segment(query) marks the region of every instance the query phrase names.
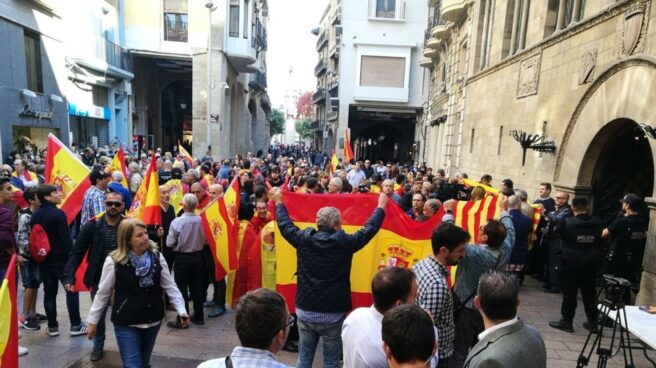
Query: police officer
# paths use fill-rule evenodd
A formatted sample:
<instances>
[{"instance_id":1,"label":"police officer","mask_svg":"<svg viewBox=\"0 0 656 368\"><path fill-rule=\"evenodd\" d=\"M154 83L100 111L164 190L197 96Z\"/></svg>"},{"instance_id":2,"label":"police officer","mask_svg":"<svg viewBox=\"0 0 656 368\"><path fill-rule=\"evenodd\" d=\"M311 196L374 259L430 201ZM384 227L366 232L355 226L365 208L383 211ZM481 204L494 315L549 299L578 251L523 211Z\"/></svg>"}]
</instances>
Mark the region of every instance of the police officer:
<instances>
[{"instance_id":1,"label":"police officer","mask_svg":"<svg viewBox=\"0 0 656 368\"><path fill-rule=\"evenodd\" d=\"M595 278L597 271L601 246L602 222L599 218L588 214L588 200L583 197L575 197L572 201L572 208L574 216L567 218L556 226L555 231L561 236L562 242L561 258L562 264L563 292L563 299L561 309L562 318L558 321L550 322L551 327L568 332L573 332L573 321L577 304L577 293L580 288L586 315L588 320L582 326L589 330L595 328L596 302Z\"/></svg>"},{"instance_id":2,"label":"police officer","mask_svg":"<svg viewBox=\"0 0 656 368\"><path fill-rule=\"evenodd\" d=\"M602 237L613 239L613 250L610 257L609 270L613 275L626 279L635 284L639 282L639 278L641 267L643 260L648 226L648 222L639 212L644 205L643 199L633 193L629 193L622 200L622 208L624 215L613 221L609 227L603 230Z\"/></svg>"}]
</instances>

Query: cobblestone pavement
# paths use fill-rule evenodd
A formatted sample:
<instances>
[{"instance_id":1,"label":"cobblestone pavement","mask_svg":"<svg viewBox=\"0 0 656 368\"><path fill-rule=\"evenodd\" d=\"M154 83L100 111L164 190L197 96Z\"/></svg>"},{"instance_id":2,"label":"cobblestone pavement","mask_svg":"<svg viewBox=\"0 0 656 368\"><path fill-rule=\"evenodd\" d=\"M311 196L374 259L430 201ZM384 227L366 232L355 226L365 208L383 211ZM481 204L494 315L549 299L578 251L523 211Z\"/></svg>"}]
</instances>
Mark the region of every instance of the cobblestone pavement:
<instances>
[{"instance_id":1,"label":"cobblestone pavement","mask_svg":"<svg viewBox=\"0 0 656 368\"><path fill-rule=\"evenodd\" d=\"M238 342L234 327L234 313L230 313L215 319L206 318L204 326L191 325L188 330L176 330L163 326L160 331L153 355L152 368L194 367L203 360L227 355ZM38 331L23 331L20 344L30 349L29 354L20 358L20 367L39 367L112 368L121 366L112 326L108 316L108 328L105 359L93 364L88 360L92 344L83 336L71 338L68 334L69 327L62 287L58 299L58 311L61 335L57 337L48 337L44 331L45 325ZM571 334L549 328L548 322L559 318L561 294L543 294L538 283L529 278L519 294L521 300L519 314L520 318L539 329L546 343L549 368L576 367L576 362L587 336L587 331L581 327L585 319L580 299L574 326L575 332ZM634 351L635 367L652 367L639 350ZM87 292L80 296L81 311L83 318L90 307L90 298ZM281 351L278 356L281 361L294 366L296 355ZM624 367L622 358L618 356L609 361L608 367ZM314 366L321 367L321 357L318 356ZM36 309L43 313L41 298ZM597 360L594 356L589 366L595 367ZM169 312L168 318L173 318L175 313ZM656 356L656 352L650 351L650 356ZM19 290L19 302L23 295Z\"/></svg>"}]
</instances>

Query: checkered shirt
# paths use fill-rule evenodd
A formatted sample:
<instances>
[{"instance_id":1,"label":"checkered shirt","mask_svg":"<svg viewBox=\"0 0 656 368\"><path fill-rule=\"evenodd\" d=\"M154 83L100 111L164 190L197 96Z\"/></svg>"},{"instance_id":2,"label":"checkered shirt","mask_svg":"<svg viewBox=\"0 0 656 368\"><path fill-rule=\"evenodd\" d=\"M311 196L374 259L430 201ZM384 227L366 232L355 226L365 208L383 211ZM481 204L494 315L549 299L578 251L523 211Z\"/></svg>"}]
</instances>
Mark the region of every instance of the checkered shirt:
<instances>
[{"instance_id":1,"label":"checkered shirt","mask_svg":"<svg viewBox=\"0 0 656 368\"><path fill-rule=\"evenodd\" d=\"M291 368L277 361L275 356L272 352L265 350L241 347L235 347L230 356L234 368ZM200 364L197 368L225 368L225 358L213 359Z\"/></svg>"},{"instance_id":2,"label":"checkered shirt","mask_svg":"<svg viewBox=\"0 0 656 368\"><path fill-rule=\"evenodd\" d=\"M85 193L83 198L83 202L81 220L81 224L83 225L100 213L105 211L105 193L101 190L95 186L91 186Z\"/></svg>"}]
</instances>

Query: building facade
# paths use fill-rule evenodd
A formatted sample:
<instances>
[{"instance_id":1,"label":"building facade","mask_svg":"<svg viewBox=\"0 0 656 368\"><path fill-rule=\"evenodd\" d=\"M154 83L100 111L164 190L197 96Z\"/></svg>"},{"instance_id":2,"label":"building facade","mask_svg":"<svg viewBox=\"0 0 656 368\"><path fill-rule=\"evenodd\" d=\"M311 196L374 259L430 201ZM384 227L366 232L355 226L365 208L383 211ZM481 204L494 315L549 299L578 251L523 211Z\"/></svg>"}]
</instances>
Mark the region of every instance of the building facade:
<instances>
[{"instance_id":1,"label":"building facade","mask_svg":"<svg viewBox=\"0 0 656 368\"><path fill-rule=\"evenodd\" d=\"M552 182L556 189L591 198L593 212L609 222L619 210L619 198L631 191L647 199L652 217L644 265L643 287L653 290L656 285L656 221L653 153L656 148L656 138L649 126L655 124L656 112L645 103L656 89L656 38L654 30L653 0L556 0L542 1L520 0L486 0L473 2L461 0L442 0L429 3L446 24L431 24L421 65L431 71L430 112L424 122L430 138L426 159L432 167L443 167L451 173L464 172L475 178L487 173L492 175L497 185L506 176L535 197L540 182Z\"/></svg>"},{"instance_id":2,"label":"building facade","mask_svg":"<svg viewBox=\"0 0 656 368\"><path fill-rule=\"evenodd\" d=\"M228 157L241 152L265 151L268 145L268 118L270 104L266 89L266 62L268 6L265 0L233 0L198 2L183 0L160 0L162 1L128 2L126 9L126 43L132 55L136 77L134 82L133 115L134 135L144 137L144 142L150 147L162 147L166 150L172 150L178 142L189 145L196 157L204 156L209 147L214 158Z\"/></svg>"},{"instance_id":3,"label":"building facade","mask_svg":"<svg viewBox=\"0 0 656 368\"><path fill-rule=\"evenodd\" d=\"M424 112L424 102L427 95L427 73L418 65L422 54L423 37L427 12L425 5L418 2L399 0L367 0L349 1L331 0L321 19L316 47L319 58L315 70L317 89L313 97L316 107L315 144L327 153L334 149L340 156L343 152L345 131L350 130L350 138L356 157L387 160L404 161L416 159L420 148L421 131L414 129Z\"/></svg>"}]
</instances>

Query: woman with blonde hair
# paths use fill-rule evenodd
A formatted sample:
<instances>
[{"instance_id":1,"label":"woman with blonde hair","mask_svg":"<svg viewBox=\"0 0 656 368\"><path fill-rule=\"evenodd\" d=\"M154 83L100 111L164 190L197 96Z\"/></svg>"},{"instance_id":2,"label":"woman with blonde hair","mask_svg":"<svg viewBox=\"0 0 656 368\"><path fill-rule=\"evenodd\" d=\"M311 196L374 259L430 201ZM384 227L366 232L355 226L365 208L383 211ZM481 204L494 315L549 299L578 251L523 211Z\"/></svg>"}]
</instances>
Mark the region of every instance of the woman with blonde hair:
<instances>
[{"instance_id":1,"label":"woman with blonde hair","mask_svg":"<svg viewBox=\"0 0 656 368\"><path fill-rule=\"evenodd\" d=\"M472 190L471 194L470 201L476 201L484 199L486 195L486 193L485 189L481 186L477 186Z\"/></svg>"},{"instance_id":2,"label":"woman with blonde hair","mask_svg":"<svg viewBox=\"0 0 656 368\"><path fill-rule=\"evenodd\" d=\"M175 306L183 325L188 325L188 317L183 298L174 281L164 258L157 250L156 244L149 240L146 226L142 221L135 219L126 219L121 222L117 234L118 248L107 256L104 265L98 291L92 305L87 319L88 325L87 335L90 340L95 336L103 308L112 297L113 303L111 317L123 366L127 368L150 368L150 358L162 320L165 316L165 305L164 292L168 295L170 303Z\"/></svg>"}]
</instances>

